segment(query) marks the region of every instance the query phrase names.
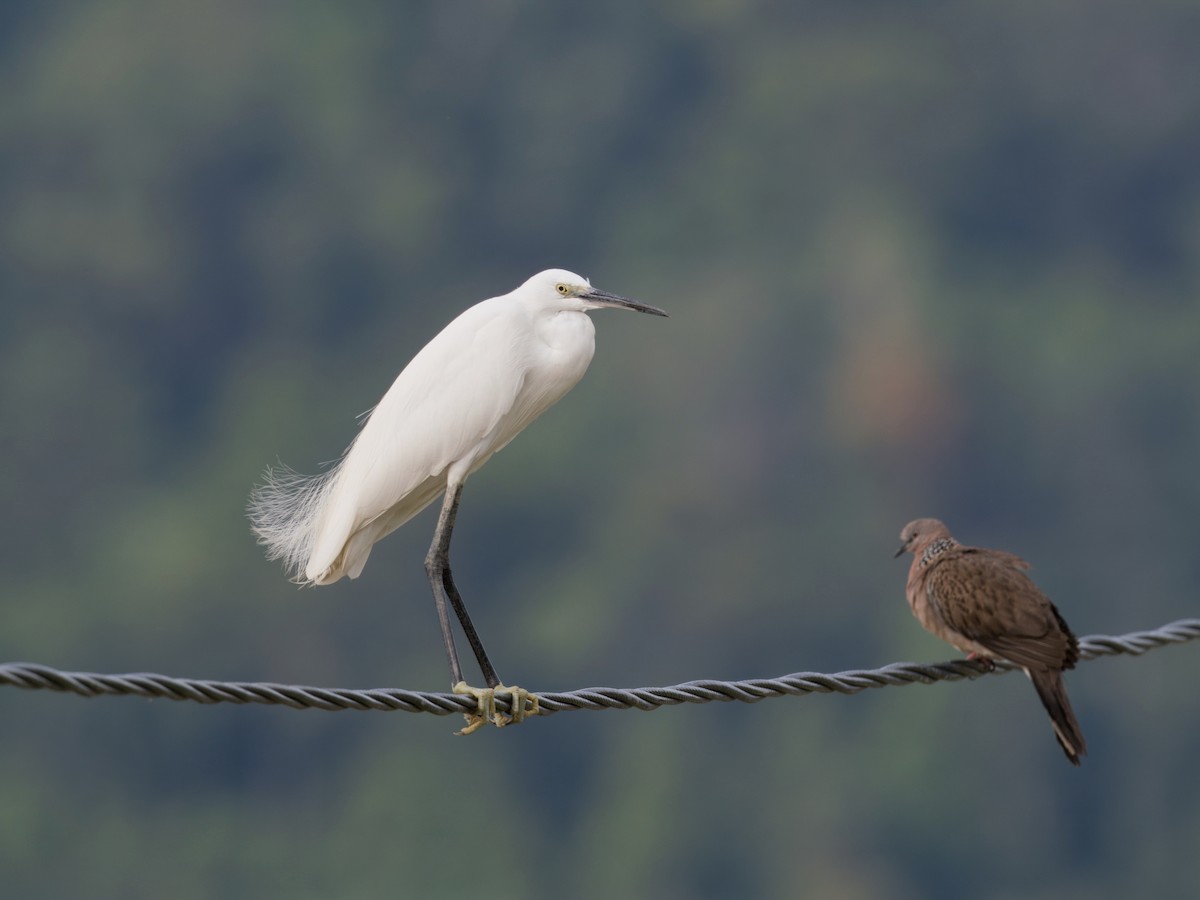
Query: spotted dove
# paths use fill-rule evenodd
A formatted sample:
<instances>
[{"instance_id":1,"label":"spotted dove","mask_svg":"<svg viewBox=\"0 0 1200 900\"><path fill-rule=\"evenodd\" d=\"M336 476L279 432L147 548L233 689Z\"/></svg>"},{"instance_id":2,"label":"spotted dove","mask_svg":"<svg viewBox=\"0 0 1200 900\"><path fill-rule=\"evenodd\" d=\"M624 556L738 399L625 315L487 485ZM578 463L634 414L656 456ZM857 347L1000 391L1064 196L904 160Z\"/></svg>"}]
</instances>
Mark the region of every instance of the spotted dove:
<instances>
[{"instance_id":1,"label":"spotted dove","mask_svg":"<svg viewBox=\"0 0 1200 900\"><path fill-rule=\"evenodd\" d=\"M1049 715L1057 739L1072 764L1078 766L1087 745L1069 702L1061 672L1074 667L1078 659L1078 642L1057 609L1026 573L1030 563L1005 551L964 546L954 539L941 520L920 518L906 525L901 533L902 544L895 556L909 550L914 556L906 586L907 599L915 616L925 629L968 654L970 659L1006 660L1024 669Z\"/></svg>"}]
</instances>

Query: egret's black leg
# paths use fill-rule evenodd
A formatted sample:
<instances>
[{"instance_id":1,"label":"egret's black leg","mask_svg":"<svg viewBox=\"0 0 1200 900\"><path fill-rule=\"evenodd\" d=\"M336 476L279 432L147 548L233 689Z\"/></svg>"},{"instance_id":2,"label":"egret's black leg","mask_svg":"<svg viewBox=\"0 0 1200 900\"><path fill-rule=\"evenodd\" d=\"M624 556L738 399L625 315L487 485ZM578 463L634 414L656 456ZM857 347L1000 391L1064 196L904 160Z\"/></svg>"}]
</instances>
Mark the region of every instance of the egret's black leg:
<instances>
[{"instance_id":1,"label":"egret's black leg","mask_svg":"<svg viewBox=\"0 0 1200 900\"><path fill-rule=\"evenodd\" d=\"M449 618L443 574L448 566L448 547L461 489L459 485L447 490L433 539L425 561L425 567L435 601L438 617L451 672L452 686L464 681Z\"/></svg>"},{"instance_id":2,"label":"egret's black leg","mask_svg":"<svg viewBox=\"0 0 1200 900\"><path fill-rule=\"evenodd\" d=\"M449 548L462 491L462 483L447 488L434 539L426 559L426 569L434 595L451 670L452 684L459 684L463 679L446 606L448 600L466 635L488 687L494 688L501 683L488 657L453 579L449 561Z\"/></svg>"},{"instance_id":3,"label":"egret's black leg","mask_svg":"<svg viewBox=\"0 0 1200 900\"><path fill-rule=\"evenodd\" d=\"M490 688L494 688L501 683L494 667L491 663L466 609L460 594L454 582L448 561L443 573L443 584L451 604L458 618L478 663L487 684Z\"/></svg>"},{"instance_id":4,"label":"egret's black leg","mask_svg":"<svg viewBox=\"0 0 1200 900\"><path fill-rule=\"evenodd\" d=\"M469 734L490 720L498 726L523 721L529 715L539 715L538 697L521 688L502 685L488 657L453 579L449 561L449 547L462 490L462 483L448 486L435 533L425 564L428 577L433 591L451 670L453 692L475 697L478 705L477 713L464 715L468 725L458 734ZM447 609L447 600L454 611L467 637L488 687L481 690L467 685L463 679ZM496 713L495 696L497 689L510 695L511 714L506 716Z\"/></svg>"}]
</instances>

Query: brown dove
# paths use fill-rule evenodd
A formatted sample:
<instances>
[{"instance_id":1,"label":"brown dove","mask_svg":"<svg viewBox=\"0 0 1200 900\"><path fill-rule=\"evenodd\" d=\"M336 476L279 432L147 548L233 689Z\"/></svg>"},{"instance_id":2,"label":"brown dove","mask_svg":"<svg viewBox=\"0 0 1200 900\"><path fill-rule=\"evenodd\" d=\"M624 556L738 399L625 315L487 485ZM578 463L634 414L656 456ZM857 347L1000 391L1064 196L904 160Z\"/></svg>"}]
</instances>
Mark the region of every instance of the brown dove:
<instances>
[{"instance_id":1,"label":"brown dove","mask_svg":"<svg viewBox=\"0 0 1200 900\"><path fill-rule=\"evenodd\" d=\"M1078 659L1078 642L1057 609L1026 573L1030 563L1009 552L965 546L955 540L941 520L920 518L906 525L900 535L902 543L896 557L909 550L914 556L906 586L907 599L915 616L925 629L969 655L969 659L1006 660L1022 668L1030 678L1049 716L1057 739L1072 764L1078 766L1087 744L1072 710L1061 672L1074 667Z\"/></svg>"}]
</instances>

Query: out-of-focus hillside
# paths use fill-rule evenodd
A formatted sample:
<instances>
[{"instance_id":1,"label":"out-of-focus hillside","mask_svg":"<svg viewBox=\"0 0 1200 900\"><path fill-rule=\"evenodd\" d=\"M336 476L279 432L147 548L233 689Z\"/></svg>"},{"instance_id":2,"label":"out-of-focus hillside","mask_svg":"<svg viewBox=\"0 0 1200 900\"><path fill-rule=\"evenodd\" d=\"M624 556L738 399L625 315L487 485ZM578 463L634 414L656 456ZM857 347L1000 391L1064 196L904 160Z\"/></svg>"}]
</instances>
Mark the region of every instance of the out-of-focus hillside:
<instances>
[{"instance_id":1,"label":"out-of-focus hillside","mask_svg":"<svg viewBox=\"0 0 1200 900\"><path fill-rule=\"evenodd\" d=\"M79 669L350 686L445 687L445 666L421 562L434 524L430 511L376 548L362 579L299 593L254 545L242 508L261 469L280 459L306 472L337 456L406 360L465 306L557 265L670 311L667 321L598 311L596 361L580 386L467 484L455 542L456 576L502 675L532 689L643 685L953 657L913 621L902 596L906 564L890 559L904 521L938 515L965 541L1020 552L1078 633L1119 633L1197 614L1200 482L1200 15L1191 3L1093 4L515 4L156 3L109 1L7 5L0 13L0 458L1 657ZM1083 666L1067 680L1092 752L1078 773L1064 763L1032 690L1018 677L842 698L562 717L461 740L446 719L198 707L0 691L0 893L14 897L614 897L1060 898L1188 895L1200 880L1198 652L1188 648Z\"/></svg>"}]
</instances>

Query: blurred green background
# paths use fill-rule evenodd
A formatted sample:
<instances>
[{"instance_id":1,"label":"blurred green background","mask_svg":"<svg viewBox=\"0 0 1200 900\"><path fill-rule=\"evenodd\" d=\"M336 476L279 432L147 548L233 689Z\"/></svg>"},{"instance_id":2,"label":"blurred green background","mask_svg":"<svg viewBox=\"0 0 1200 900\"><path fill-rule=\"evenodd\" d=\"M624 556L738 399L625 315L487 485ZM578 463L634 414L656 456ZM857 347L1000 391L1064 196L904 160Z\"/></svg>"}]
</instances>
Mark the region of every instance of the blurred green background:
<instances>
[{"instance_id":1,"label":"blurred green background","mask_svg":"<svg viewBox=\"0 0 1200 900\"><path fill-rule=\"evenodd\" d=\"M308 473L339 454L406 360L461 309L554 265L670 311L670 320L599 311L596 361L580 386L467 484L455 545L456 575L501 675L535 690L650 685L955 657L918 627L902 598L907 562L891 560L900 527L915 516L941 516L962 540L1020 552L1078 634L1121 633L1196 614L1200 583L1200 10L1194 2L533 3L97 2L0 6L0 564L0 657L71 669L442 691L447 672L422 566L433 509L377 547L361 580L300 592L255 547L242 508L263 467L280 459ZM456 739L457 718L220 707L0 690L0 892L6 898L492 898L1060 898L1192 895L1200 884L1199 651L1194 646L1084 665L1067 680L1092 752L1079 772L1068 767L1023 677L761 704L570 715Z\"/></svg>"}]
</instances>

